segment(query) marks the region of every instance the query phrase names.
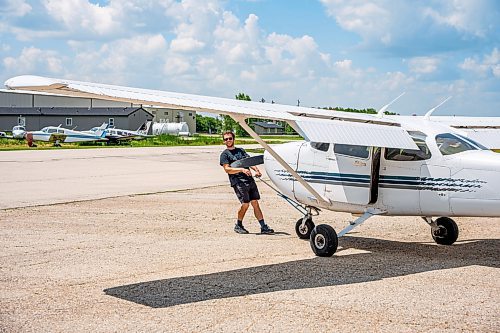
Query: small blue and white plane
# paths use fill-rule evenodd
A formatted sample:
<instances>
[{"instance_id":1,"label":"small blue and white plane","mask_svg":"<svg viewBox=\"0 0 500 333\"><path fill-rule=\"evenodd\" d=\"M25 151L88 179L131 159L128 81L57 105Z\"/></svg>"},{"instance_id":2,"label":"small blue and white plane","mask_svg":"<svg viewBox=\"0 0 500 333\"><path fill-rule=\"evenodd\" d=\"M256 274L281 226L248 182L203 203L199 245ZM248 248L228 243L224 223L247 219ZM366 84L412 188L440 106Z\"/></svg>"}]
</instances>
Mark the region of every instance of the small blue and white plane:
<instances>
[{"instance_id":1,"label":"small blue and white plane","mask_svg":"<svg viewBox=\"0 0 500 333\"><path fill-rule=\"evenodd\" d=\"M106 129L108 125L104 123L93 133L89 133L63 128L59 125L60 126L49 126L45 127L38 131L31 131L26 133L26 138L29 145L36 141L53 142L55 146L60 146L60 143L89 142L87 141L107 141L106 137Z\"/></svg>"},{"instance_id":2,"label":"small blue and white plane","mask_svg":"<svg viewBox=\"0 0 500 333\"><path fill-rule=\"evenodd\" d=\"M500 117L436 117L431 115L437 107L431 109L423 116L391 116L383 114L392 102L380 109L377 115L359 114L311 108L253 102L186 94L32 76L19 76L5 81L8 88L48 92L71 96L82 96L229 115L266 149L262 159L267 173L280 195L303 215L295 224L296 233L301 238L309 239L313 252L319 256L331 256L337 251L338 239L374 215L397 216L420 216L430 227L432 237L437 244L450 245L457 240L459 233L458 225L449 217L500 217L500 155L489 149L500 148ZM259 118L285 121L306 140L271 147L244 121L248 118ZM315 226L312 219L321 209L348 212L360 216L338 233L329 225L323 224Z\"/></svg>"}]
</instances>

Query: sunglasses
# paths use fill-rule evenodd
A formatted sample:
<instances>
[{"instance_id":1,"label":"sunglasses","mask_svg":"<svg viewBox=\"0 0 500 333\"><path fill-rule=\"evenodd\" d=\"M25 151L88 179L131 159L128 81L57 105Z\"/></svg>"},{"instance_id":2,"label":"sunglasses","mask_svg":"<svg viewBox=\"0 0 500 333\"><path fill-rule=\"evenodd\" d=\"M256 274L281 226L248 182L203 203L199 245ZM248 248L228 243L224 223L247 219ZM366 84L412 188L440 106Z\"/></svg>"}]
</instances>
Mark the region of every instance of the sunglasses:
<instances>
[{"instance_id":1,"label":"sunglasses","mask_svg":"<svg viewBox=\"0 0 500 333\"><path fill-rule=\"evenodd\" d=\"M231 137L227 138L223 138L223 141L227 141L232 140L234 139Z\"/></svg>"}]
</instances>

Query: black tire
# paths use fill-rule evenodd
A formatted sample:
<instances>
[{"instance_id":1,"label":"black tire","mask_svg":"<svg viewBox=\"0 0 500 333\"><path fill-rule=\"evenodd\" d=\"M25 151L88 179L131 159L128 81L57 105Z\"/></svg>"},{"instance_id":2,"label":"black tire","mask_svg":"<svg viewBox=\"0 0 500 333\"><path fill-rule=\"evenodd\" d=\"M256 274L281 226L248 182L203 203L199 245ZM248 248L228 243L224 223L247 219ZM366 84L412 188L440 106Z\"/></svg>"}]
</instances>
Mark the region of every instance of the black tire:
<instances>
[{"instance_id":1,"label":"black tire","mask_svg":"<svg viewBox=\"0 0 500 333\"><path fill-rule=\"evenodd\" d=\"M458 226L452 218L446 217L439 217L436 221L438 228L437 230L432 230L431 233L434 240L437 244L444 245L452 245L457 239L459 234L459 230Z\"/></svg>"},{"instance_id":2,"label":"black tire","mask_svg":"<svg viewBox=\"0 0 500 333\"><path fill-rule=\"evenodd\" d=\"M337 234L333 228L328 225L322 224L315 227L312 231L310 237L310 244L313 251L317 256L324 257L329 257L333 255L336 251L338 246L338 239Z\"/></svg>"},{"instance_id":3,"label":"black tire","mask_svg":"<svg viewBox=\"0 0 500 333\"><path fill-rule=\"evenodd\" d=\"M302 222L302 218L298 220L296 224L295 229L297 236L301 239L309 239L311 233L315 226L311 218L308 218L305 222L304 226L301 229Z\"/></svg>"}]
</instances>

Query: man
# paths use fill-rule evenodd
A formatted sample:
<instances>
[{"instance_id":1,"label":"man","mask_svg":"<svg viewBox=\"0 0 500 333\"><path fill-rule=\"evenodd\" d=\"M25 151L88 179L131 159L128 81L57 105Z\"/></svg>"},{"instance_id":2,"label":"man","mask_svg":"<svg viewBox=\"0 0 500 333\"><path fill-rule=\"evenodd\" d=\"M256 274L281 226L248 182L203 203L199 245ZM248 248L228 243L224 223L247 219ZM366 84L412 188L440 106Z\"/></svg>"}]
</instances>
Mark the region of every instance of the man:
<instances>
[{"instance_id":1,"label":"man","mask_svg":"<svg viewBox=\"0 0 500 333\"><path fill-rule=\"evenodd\" d=\"M235 136L232 131L227 131L223 133L223 139L227 148L220 154L220 164L229 176L230 183L234 190L241 204L240 208L237 215L237 221L233 231L242 234L248 234L248 232L244 227L242 221L250 205L253 207L255 217L259 222L261 229L261 233L266 234L274 233L274 230L267 225L264 220L263 214L260 208L259 203L260 195L251 171L249 168L234 168L230 166L233 162L244 158L249 157L245 150L234 146ZM260 177L261 173L256 166L252 166L251 169L254 170L256 177Z\"/></svg>"}]
</instances>

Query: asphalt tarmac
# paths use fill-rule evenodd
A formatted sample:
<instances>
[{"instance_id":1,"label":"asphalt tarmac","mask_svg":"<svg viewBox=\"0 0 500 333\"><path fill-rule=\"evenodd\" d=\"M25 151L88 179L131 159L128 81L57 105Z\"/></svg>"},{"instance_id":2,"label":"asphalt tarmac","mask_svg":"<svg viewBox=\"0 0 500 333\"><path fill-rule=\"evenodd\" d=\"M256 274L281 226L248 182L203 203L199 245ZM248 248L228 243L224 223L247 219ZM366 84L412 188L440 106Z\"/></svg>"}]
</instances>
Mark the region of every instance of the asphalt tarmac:
<instances>
[{"instance_id":1,"label":"asphalt tarmac","mask_svg":"<svg viewBox=\"0 0 500 333\"><path fill-rule=\"evenodd\" d=\"M240 235L233 232L234 216L239 205L218 162L220 147L196 147L0 152L0 245L0 332L320 332L500 332L500 218L456 218L460 228L460 239L452 246L438 246L432 240L428 226L419 217L374 217L339 241L339 251L331 258L314 257L308 242L296 238L294 227L299 214L263 184L259 184L262 196L261 204L268 224L278 232L273 235L260 235L258 225L250 209L244 222L251 234ZM315 224L328 223L339 232L352 218L348 213L322 212L315 220Z\"/></svg>"}]
</instances>

